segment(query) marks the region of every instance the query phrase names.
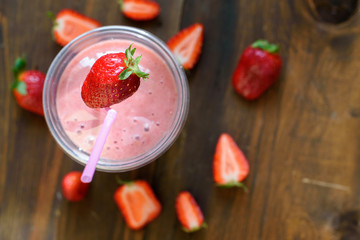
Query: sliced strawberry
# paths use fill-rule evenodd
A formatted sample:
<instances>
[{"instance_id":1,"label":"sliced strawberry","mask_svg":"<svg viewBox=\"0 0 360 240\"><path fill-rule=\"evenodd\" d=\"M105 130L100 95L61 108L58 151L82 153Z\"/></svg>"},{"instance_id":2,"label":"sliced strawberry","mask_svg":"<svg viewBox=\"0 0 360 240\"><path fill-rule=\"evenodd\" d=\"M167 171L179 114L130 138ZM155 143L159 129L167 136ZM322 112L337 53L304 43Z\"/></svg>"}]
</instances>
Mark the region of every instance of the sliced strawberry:
<instances>
[{"instance_id":1,"label":"sliced strawberry","mask_svg":"<svg viewBox=\"0 0 360 240\"><path fill-rule=\"evenodd\" d=\"M207 226L205 222L204 224L204 218L202 213L201 210L193 197L189 192L185 191L184 191L180 193L179 194L175 204L177 216L179 220L183 227L183 230L187 232L193 232L198 230L202 228L206 228Z\"/></svg>"},{"instance_id":2,"label":"sliced strawberry","mask_svg":"<svg viewBox=\"0 0 360 240\"><path fill-rule=\"evenodd\" d=\"M245 188L245 184L241 183L247 176L249 172L249 165L247 160L243 153L229 134L223 133L219 137L215 152L213 164L213 168L214 180L218 185L226 187L230 187L237 186Z\"/></svg>"},{"instance_id":3,"label":"sliced strawberry","mask_svg":"<svg viewBox=\"0 0 360 240\"><path fill-rule=\"evenodd\" d=\"M85 183L81 182L80 178L82 173L77 171L72 171L65 175L62 181L62 191L64 196L67 200L75 202L77 201L81 201L86 196L88 189L90 185L89 183Z\"/></svg>"},{"instance_id":4,"label":"sliced strawberry","mask_svg":"<svg viewBox=\"0 0 360 240\"><path fill-rule=\"evenodd\" d=\"M181 65L186 69L190 69L194 67L198 60L202 49L203 40L204 26L200 23L196 23L187 28L184 29L171 38L167 43L168 46Z\"/></svg>"},{"instance_id":5,"label":"sliced strawberry","mask_svg":"<svg viewBox=\"0 0 360 240\"><path fill-rule=\"evenodd\" d=\"M116 191L114 195L114 199L124 218L127 224L130 228L135 230L140 229L159 216L162 208L160 203L156 197L150 185L146 181L140 180L132 182L128 182L119 187Z\"/></svg>"},{"instance_id":6,"label":"sliced strawberry","mask_svg":"<svg viewBox=\"0 0 360 240\"><path fill-rule=\"evenodd\" d=\"M12 90L18 105L27 110L38 114L43 116L42 95L44 82L46 77L45 74L37 70L26 70L26 62L23 58L19 58L15 61L15 65L13 71L15 76L15 80L12 86Z\"/></svg>"},{"instance_id":7,"label":"sliced strawberry","mask_svg":"<svg viewBox=\"0 0 360 240\"><path fill-rule=\"evenodd\" d=\"M121 0L119 1L122 13L128 18L133 19L131 20L142 21L151 20L157 17L160 13L160 8L159 4L154 1L150 0Z\"/></svg>"},{"instance_id":8,"label":"sliced strawberry","mask_svg":"<svg viewBox=\"0 0 360 240\"><path fill-rule=\"evenodd\" d=\"M100 27L102 25L98 21L83 15L73 10L69 9L64 9L59 12L54 20L53 35L56 41L59 45L64 46L72 40L82 34L93 29Z\"/></svg>"}]
</instances>

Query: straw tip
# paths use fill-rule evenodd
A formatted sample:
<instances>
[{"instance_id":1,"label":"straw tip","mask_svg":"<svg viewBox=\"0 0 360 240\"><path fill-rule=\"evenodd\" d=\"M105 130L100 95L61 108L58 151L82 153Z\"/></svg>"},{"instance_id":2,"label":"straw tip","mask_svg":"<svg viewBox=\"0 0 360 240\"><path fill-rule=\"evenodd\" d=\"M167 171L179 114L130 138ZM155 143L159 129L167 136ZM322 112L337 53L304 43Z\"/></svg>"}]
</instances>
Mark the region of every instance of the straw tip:
<instances>
[{"instance_id":1,"label":"straw tip","mask_svg":"<svg viewBox=\"0 0 360 240\"><path fill-rule=\"evenodd\" d=\"M92 179L91 177L86 175L82 175L81 177L81 181L84 183L90 183Z\"/></svg>"}]
</instances>

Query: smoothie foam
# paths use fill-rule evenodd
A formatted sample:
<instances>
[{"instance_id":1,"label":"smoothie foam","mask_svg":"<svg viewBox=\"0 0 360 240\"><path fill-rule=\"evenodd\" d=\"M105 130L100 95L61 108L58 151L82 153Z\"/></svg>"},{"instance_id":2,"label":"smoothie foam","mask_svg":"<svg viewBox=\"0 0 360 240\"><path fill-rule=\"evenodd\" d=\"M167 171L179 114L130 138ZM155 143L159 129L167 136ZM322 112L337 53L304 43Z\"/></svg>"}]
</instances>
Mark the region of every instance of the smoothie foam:
<instances>
[{"instance_id":1,"label":"smoothie foam","mask_svg":"<svg viewBox=\"0 0 360 240\"><path fill-rule=\"evenodd\" d=\"M139 89L134 95L122 102L111 106L118 114L105 144L101 157L109 160L122 161L139 155L148 151L156 145L166 134L172 124L177 108L178 94L176 88L175 81L170 70L163 60L152 50L145 46L135 42L133 46L136 50L134 58L142 54L140 69L149 74L149 79L141 81ZM112 52L124 52L132 42L121 40L107 40L93 45L78 53L65 69L61 77L58 88L56 101L58 114L63 128L74 144L84 151L90 153L92 149L106 114L105 109L92 109L86 106L81 97L81 87L91 67L96 60L103 55Z\"/></svg>"}]
</instances>

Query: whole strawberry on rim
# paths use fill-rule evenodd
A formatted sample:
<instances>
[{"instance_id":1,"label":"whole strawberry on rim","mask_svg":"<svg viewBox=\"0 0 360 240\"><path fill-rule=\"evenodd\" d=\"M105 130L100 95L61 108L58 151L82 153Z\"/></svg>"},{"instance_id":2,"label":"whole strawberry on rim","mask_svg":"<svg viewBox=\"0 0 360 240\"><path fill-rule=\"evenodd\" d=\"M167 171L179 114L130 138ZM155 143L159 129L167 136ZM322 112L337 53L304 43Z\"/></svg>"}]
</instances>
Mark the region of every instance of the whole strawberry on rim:
<instances>
[{"instance_id":1,"label":"whole strawberry on rim","mask_svg":"<svg viewBox=\"0 0 360 240\"><path fill-rule=\"evenodd\" d=\"M246 100L253 100L259 97L277 80L280 74L282 66L282 61L280 56L278 53L280 45L272 44L265 40L258 40L244 50L233 74L232 84L236 92L243 96Z\"/></svg>"},{"instance_id":2,"label":"whole strawberry on rim","mask_svg":"<svg viewBox=\"0 0 360 240\"><path fill-rule=\"evenodd\" d=\"M133 58L136 48L131 48L132 44L125 51L125 53L112 53L104 55L97 60L91 68L83 84L81 92L81 96L86 105L91 108L105 108L122 101L133 95L138 89L140 85L140 78L147 79L149 74L141 71L138 64L140 64L141 56Z\"/></svg>"}]
</instances>

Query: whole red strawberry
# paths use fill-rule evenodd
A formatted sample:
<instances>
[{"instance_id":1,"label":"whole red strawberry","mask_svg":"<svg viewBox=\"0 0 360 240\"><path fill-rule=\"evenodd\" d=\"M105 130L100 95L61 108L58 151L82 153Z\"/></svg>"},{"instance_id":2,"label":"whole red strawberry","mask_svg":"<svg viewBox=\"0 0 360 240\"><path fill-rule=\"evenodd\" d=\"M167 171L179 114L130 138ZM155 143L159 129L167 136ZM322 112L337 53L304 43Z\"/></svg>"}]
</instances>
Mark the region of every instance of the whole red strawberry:
<instances>
[{"instance_id":1,"label":"whole red strawberry","mask_svg":"<svg viewBox=\"0 0 360 240\"><path fill-rule=\"evenodd\" d=\"M278 53L279 47L280 46L268 43L266 40L258 40L250 46L246 48L242 55L233 75L232 83L236 91L246 99L253 100L257 98L276 81L280 74L282 63L281 58Z\"/></svg>"},{"instance_id":2,"label":"whole red strawberry","mask_svg":"<svg viewBox=\"0 0 360 240\"><path fill-rule=\"evenodd\" d=\"M80 178L82 173L77 171L72 171L65 175L63 179L62 180L62 191L65 198L70 201L79 201L83 199L86 195L90 184L81 182Z\"/></svg>"},{"instance_id":3,"label":"whole red strawberry","mask_svg":"<svg viewBox=\"0 0 360 240\"><path fill-rule=\"evenodd\" d=\"M23 108L27 110L38 114L43 116L42 95L43 87L45 79L45 74L37 70L26 70L26 62L23 58L19 58L15 61L15 65L13 71L15 78L15 80L11 88L18 104Z\"/></svg>"},{"instance_id":4,"label":"whole red strawberry","mask_svg":"<svg viewBox=\"0 0 360 240\"><path fill-rule=\"evenodd\" d=\"M136 49L137 48L131 49L131 44L128 49L126 49L125 53L113 53L104 55L97 60L92 67L83 84L81 94L83 100L88 107L93 108L101 108L108 107L114 104L121 102L135 93L139 87L140 83L140 78L147 79L149 74L145 73L140 70L138 65L142 56L138 56L136 59L132 59Z\"/></svg>"}]
</instances>

